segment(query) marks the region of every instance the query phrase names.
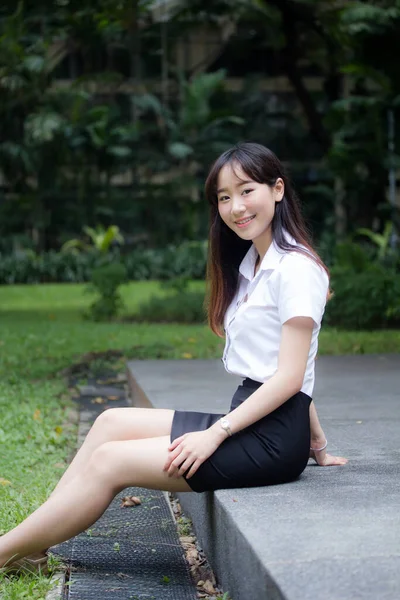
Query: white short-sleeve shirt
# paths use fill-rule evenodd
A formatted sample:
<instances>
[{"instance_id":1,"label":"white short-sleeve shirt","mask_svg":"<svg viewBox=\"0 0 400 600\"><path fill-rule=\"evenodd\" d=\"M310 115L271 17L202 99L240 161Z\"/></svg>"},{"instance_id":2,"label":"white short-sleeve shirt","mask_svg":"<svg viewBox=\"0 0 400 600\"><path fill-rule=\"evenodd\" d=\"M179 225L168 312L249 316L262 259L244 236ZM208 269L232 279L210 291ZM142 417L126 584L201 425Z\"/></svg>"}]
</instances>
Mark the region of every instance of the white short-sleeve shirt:
<instances>
[{"instance_id":1,"label":"white short-sleeve shirt","mask_svg":"<svg viewBox=\"0 0 400 600\"><path fill-rule=\"evenodd\" d=\"M311 317L314 322L310 350L301 391L312 397L314 382L314 367L318 344L318 336L325 307L329 283L328 275L312 258L296 251L287 252L280 249L273 241L263 259L258 271L254 277L255 263L258 253L253 243L239 265L239 275L237 291L225 314L224 325L226 336L225 347L222 360L227 371L232 374L262 382L267 381L277 371L282 326L288 319L298 316ZM293 245L298 245L292 237L286 234L286 239Z\"/></svg>"}]
</instances>

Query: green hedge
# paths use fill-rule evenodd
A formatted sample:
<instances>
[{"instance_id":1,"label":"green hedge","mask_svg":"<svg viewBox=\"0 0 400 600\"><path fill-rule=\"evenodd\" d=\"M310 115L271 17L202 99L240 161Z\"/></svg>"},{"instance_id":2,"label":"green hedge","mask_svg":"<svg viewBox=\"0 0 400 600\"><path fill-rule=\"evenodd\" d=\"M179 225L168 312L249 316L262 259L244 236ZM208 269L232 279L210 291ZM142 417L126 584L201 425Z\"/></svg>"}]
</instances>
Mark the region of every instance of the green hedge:
<instances>
[{"instance_id":1,"label":"green hedge","mask_svg":"<svg viewBox=\"0 0 400 600\"><path fill-rule=\"evenodd\" d=\"M331 287L334 293L333 297L327 304L324 321L327 325L352 330L362 330L388 328L400 328L400 275L391 270L375 264L369 264L365 271L358 272L341 267L335 267L331 269ZM154 296L145 302L131 319L136 321L161 322L204 323L206 318L203 306L204 300L204 293L183 291L162 297Z\"/></svg>"},{"instance_id":2,"label":"green hedge","mask_svg":"<svg viewBox=\"0 0 400 600\"><path fill-rule=\"evenodd\" d=\"M351 329L370 329L400 327L400 274L375 264L360 272L338 267L331 268L331 287L334 293L332 299L327 303L324 321L329 325Z\"/></svg>"},{"instance_id":3,"label":"green hedge","mask_svg":"<svg viewBox=\"0 0 400 600\"><path fill-rule=\"evenodd\" d=\"M204 307L204 293L192 291L186 291L165 296L154 296L139 306L137 313L131 316L128 320L132 321L154 323L207 323L207 316Z\"/></svg>"},{"instance_id":4,"label":"green hedge","mask_svg":"<svg viewBox=\"0 0 400 600\"><path fill-rule=\"evenodd\" d=\"M204 279L205 275L207 247L207 241L189 241L176 246L170 245L164 249L139 249L128 254L119 254L117 250L104 256L94 252L75 254L51 251L39 255L28 253L19 256L13 255L0 255L0 284L21 284L71 282L78 283L90 281L92 270L96 268L114 261L117 259L126 266L129 280L160 280L183 276L192 279Z\"/></svg>"}]
</instances>

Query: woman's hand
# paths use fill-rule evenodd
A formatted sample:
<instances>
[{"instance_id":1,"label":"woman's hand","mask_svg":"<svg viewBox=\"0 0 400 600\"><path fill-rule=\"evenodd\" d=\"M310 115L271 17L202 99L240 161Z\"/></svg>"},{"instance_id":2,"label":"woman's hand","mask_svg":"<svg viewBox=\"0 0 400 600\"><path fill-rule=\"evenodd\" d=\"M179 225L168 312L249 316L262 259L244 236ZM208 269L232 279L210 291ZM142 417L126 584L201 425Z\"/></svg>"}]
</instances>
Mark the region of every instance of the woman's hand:
<instances>
[{"instance_id":1,"label":"woman's hand","mask_svg":"<svg viewBox=\"0 0 400 600\"><path fill-rule=\"evenodd\" d=\"M207 429L196 432L189 432L175 439L168 448L170 454L163 470L168 472L169 476L179 478L190 466L191 468L186 477L189 478L194 475L198 468L208 457L212 455L222 442L224 438L218 433L211 429ZM222 435L226 434L221 428Z\"/></svg>"},{"instance_id":2,"label":"woman's hand","mask_svg":"<svg viewBox=\"0 0 400 600\"><path fill-rule=\"evenodd\" d=\"M313 459L319 466L328 466L345 465L349 460L343 457L335 456L328 454L325 448L322 450L318 450L314 449L324 446L324 442L321 443L321 440L314 441L313 439L312 444L313 448L310 449L309 457Z\"/></svg>"}]
</instances>

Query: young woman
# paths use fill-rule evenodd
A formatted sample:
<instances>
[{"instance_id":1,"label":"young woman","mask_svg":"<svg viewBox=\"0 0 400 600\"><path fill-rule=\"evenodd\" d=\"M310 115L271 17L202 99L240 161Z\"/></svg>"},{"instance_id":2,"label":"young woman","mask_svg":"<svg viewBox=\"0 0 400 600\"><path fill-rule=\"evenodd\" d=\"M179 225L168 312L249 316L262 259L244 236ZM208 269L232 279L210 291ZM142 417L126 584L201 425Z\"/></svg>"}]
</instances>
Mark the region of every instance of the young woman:
<instances>
[{"instance_id":1,"label":"young woman","mask_svg":"<svg viewBox=\"0 0 400 600\"><path fill-rule=\"evenodd\" d=\"M46 548L71 538L96 522L118 492L129 486L184 492L267 485L291 481L302 473L310 456L321 466L346 464L346 459L329 455L326 451L327 443L311 398L314 384L314 366L322 317L329 292L328 271L312 247L294 194L281 163L269 149L255 143L242 143L223 153L212 167L206 183L206 192L211 208L208 273L209 290L208 315L211 329L222 338L225 329L226 341L223 359L226 370L244 378L234 394L228 415L161 409L119 408L106 410L95 421L84 442L48 500L19 525L0 538L0 567L13 568L43 566L46 560Z\"/></svg>"}]
</instances>

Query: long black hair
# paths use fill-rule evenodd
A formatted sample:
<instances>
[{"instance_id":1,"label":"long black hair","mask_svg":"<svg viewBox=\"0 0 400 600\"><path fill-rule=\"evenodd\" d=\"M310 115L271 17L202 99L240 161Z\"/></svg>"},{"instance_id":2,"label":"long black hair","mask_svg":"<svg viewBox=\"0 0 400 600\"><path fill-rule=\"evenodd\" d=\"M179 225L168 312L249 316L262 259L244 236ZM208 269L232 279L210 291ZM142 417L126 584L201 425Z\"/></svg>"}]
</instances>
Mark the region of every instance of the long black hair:
<instances>
[{"instance_id":1,"label":"long black hair","mask_svg":"<svg viewBox=\"0 0 400 600\"><path fill-rule=\"evenodd\" d=\"M244 142L236 145L223 153L212 165L205 184L205 193L210 205L210 215L207 272L208 293L206 299L206 305L209 326L218 336L223 337L223 323L225 312L232 300L237 288L239 265L253 242L242 239L226 225L219 215L217 194L218 178L221 169L227 164L231 164L233 168L238 165L251 180L273 187L279 177L284 181L284 195L281 201L275 204L275 212L271 225L274 242L283 251L297 251L310 257L326 271L329 277L329 270L312 247L311 238L300 209L300 204L282 164L273 152L264 146L256 143ZM285 231L289 233L301 247L290 244L285 237Z\"/></svg>"}]
</instances>

